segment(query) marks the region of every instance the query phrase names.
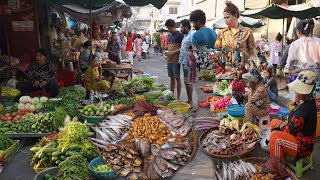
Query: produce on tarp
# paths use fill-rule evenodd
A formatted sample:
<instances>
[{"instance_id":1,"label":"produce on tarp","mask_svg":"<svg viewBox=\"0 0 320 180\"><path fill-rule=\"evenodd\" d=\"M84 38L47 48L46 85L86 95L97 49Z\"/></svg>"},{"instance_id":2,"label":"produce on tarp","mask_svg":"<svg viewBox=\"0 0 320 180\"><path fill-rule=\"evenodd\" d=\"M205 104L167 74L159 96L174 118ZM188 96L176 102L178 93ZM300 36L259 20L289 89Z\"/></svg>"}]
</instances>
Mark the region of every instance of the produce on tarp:
<instances>
[{"instance_id":1,"label":"produce on tarp","mask_svg":"<svg viewBox=\"0 0 320 180\"><path fill-rule=\"evenodd\" d=\"M0 115L0 120L8 123L13 123L11 122L19 120L23 117L32 112L32 110L25 109L23 110L19 110L16 112L1 114ZM0 127L2 127L1 125Z\"/></svg>"},{"instance_id":2,"label":"produce on tarp","mask_svg":"<svg viewBox=\"0 0 320 180\"><path fill-rule=\"evenodd\" d=\"M97 107L95 104L91 104L86 106L82 109L79 110L79 111L82 115L91 116L105 116L109 114L111 114L114 109L114 107L109 104L105 104L102 102L101 101Z\"/></svg>"},{"instance_id":3,"label":"produce on tarp","mask_svg":"<svg viewBox=\"0 0 320 180\"><path fill-rule=\"evenodd\" d=\"M15 141L5 135L6 134L0 133L0 151L5 151L7 149L15 143ZM1 154L0 157L1 159Z\"/></svg>"},{"instance_id":4,"label":"produce on tarp","mask_svg":"<svg viewBox=\"0 0 320 180\"><path fill-rule=\"evenodd\" d=\"M26 109L33 110L31 111L39 110L41 109L43 105L41 104L47 102L48 100L48 98L46 97L39 97L41 98L36 97L32 98L29 96L22 96L21 98L20 96L18 107L19 110Z\"/></svg>"},{"instance_id":5,"label":"produce on tarp","mask_svg":"<svg viewBox=\"0 0 320 180\"><path fill-rule=\"evenodd\" d=\"M224 96L226 97L222 98L217 101L213 103L213 109L210 110L222 110L226 109L226 106L233 103L230 101L230 97L228 96Z\"/></svg>"},{"instance_id":6,"label":"produce on tarp","mask_svg":"<svg viewBox=\"0 0 320 180\"><path fill-rule=\"evenodd\" d=\"M124 82L123 84L125 88L134 89L137 91L140 91L151 90L153 86L153 80L152 78L144 77L135 77L129 82Z\"/></svg>"},{"instance_id":7,"label":"produce on tarp","mask_svg":"<svg viewBox=\"0 0 320 180\"><path fill-rule=\"evenodd\" d=\"M67 125L64 132L60 133L56 139L42 138L40 142L30 149L33 153L32 164L37 168L44 168L53 166L58 165L65 160L68 156L78 155L83 157L90 161L98 156L98 154L95 147L91 144L89 140L87 139L90 131L86 124L79 122L72 122Z\"/></svg>"},{"instance_id":8,"label":"produce on tarp","mask_svg":"<svg viewBox=\"0 0 320 180\"><path fill-rule=\"evenodd\" d=\"M89 167L87 161L84 157L78 155L74 155L65 159L59 166L58 177L57 175L58 180L89 180L90 178L90 172Z\"/></svg>"}]
</instances>

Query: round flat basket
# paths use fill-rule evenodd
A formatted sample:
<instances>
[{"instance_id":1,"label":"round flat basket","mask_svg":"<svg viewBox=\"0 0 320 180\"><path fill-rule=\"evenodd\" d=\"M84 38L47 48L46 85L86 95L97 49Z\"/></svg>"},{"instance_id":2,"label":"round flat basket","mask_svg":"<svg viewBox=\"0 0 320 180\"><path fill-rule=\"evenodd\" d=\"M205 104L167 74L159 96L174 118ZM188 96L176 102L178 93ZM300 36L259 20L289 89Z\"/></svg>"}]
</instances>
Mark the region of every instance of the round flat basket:
<instances>
[{"instance_id":1,"label":"round flat basket","mask_svg":"<svg viewBox=\"0 0 320 180\"><path fill-rule=\"evenodd\" d=\"M211 132L212 130L220 128L218 127L214 127L212 128L211 128L207 130L202 134L201 135L199 138L198 143L200 148L203 152L209 156L221 159L232 159L244 156L250 153L256 149L256 148L259 144L258 142L250 149L244 152L238 154L230 155L220 155L212 153L211 153L207 151L203 148L201 143L204 138L205 138L207 134Z\"/></svg>"}]
</instances>

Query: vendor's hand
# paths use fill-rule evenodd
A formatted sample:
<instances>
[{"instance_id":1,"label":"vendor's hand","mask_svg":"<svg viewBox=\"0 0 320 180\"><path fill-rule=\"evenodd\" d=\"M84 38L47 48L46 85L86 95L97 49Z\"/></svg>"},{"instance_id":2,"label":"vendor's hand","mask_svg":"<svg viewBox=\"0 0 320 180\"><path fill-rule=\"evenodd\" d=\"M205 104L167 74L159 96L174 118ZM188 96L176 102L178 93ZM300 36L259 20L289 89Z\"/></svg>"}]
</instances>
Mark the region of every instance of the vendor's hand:
<instances>
[{"instance_id":1,"label":"vendor's hand","mask_svg":"<svg viewBox=\"0 0 320 180\"><path fill-rule=\"evenodd\" d=\"M40 85L39 81L35 81L34 86L39 87L37 86L41 86Z\"/></svg>"},{"instance_id":2,"label":"vendor's hand","mask_svg":"<svg viewBox=\"0 0 320 180\"><path fill-rule=\"evenodd\" d=\"M287 127L288 122L286 121L284 122L282 122L279 126L279 127L281 130L285 128L286 125Z\"/></svg>"},{"instance_id":3,"label":"vendor's hand","mask_svg":"<svg viewBox=\"0 0 320 180\"><path fill-rule=\"evenodd\" d=\"M47 81L43 81L40 85L42 87L46 86L47 85Z\"/></svg>"}]
</instances>

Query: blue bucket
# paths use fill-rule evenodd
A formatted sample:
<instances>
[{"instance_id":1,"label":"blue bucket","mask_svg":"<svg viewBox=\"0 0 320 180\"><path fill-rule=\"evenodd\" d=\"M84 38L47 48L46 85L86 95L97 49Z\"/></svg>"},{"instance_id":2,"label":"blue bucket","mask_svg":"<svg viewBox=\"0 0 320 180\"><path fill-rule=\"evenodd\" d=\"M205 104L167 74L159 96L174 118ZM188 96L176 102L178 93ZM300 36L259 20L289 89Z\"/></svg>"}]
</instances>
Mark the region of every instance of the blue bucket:
<instances>
[{"instance_id":1,"label":"blue bucket","mask_svg":"<svg viewBox=\"0 0 320 180\"><path fill-rule=\"evenodd\" d=\"M112 179L118 176L118 175L117 171L113 170L112 170L108 172L100 172L93 169L94 167L105 164L107 163L105 162L104 161L101 157L100 157L93 159L89 164L89 168L92 174L99 180Z\"/></svg>"},{"instance_id":2,"label":"blue bucket","mask_svg":"<svg viewBox=\"0 0 320 180\"><path fill-rule=\"evenodd\" d=\"M231 105L227 105L226 108L228 114L234 117L240 117L244 116L244 105L239 106L238 104L229 104Z\"/></svg>"},{"instance_id":3,"label":"blue bucket","mask_svg":"<svg viewBox=\"0 0 320 180\"><path fill-rule=\"evenodd\" d=\"M281 108L278 113L278 116L281 118L287 116L288 116L289 112L290 111L286 108Z\"/></svg>"}]
</instances>

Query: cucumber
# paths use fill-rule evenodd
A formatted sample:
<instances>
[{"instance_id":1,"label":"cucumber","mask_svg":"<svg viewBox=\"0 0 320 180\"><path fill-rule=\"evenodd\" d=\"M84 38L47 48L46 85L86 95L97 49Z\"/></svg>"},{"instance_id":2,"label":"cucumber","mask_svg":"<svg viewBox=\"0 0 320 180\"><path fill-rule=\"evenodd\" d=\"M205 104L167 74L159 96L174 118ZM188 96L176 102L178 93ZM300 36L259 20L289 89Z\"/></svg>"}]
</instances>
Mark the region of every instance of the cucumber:
<instances>
[{"instance_id":1,"label":"cucumber","mask_svg":"<svg viewBox=\"0 0 320 180\"><path fill-rule=\"evenodd\" d=\"M58 157L54 157L56 156L52 157L51 161L52 160L54 162L58 160Z\"/></svg>"},{"instance_id":2,"label":"cucumber","mask_svg":"<svg viewBox=\"0 0 320 180\"><path fill-rule=\"evenodd\" d=\"M63 147L61 151L63 153L64 153L68 152L68 148L67 147Z\"/></svg>"},{"instance_id":3,"label":"cucumber","mask_svg":"<svg viewBox=\"0 0 320 180\"><path fill-rule=\"evenodd\" d=\"M80 155L80 153L73 151L69 151L65 153L66 156L79 155Z\"/></svg>"},{"instance_id":4,"label":"cucumber","mask_svg":"<svg viewBox=\"0 0 320 180\"><path fill-rule=\"evenodd\" d=\"M58 161L55 161L55 164L59 165L61 161L60 160L56 160Z\"/></svg>"},{"instance_id":5,"label":"cucumber","mask_svg":"<svg viewBox=\"0 0 320 180\"><path fill-rule=\"evenodd\" d=\"M52 153L57 151L59 149L55 148L46 148L42 150L44 154L45 153Z\"/></svg>"},{"instance_id":6,"label":"cucumber","mask_svg":"<svg viewBox=\"0 0 320 180\"><path fill-rule=\"evenodd\" d=\"M42 147L35 146L35 147L30 148L30 152L31 151L34 153L38 152Z\"/></svg>"},{"instance_id":7,"label":"cucumber","mask_svg":"<svg viewBox=\"0 0 320 180\"><path fill-rule=\"evenodd\" d=\"M54 153L53 151L52 156L59 156L64 153L61 153L63 152L58 151L55 152Z\"/></svg>"},{"instance_id":8,"label":"cucumber","mask_svg":"<svg viewBox=\"0 0 320 180\"><path fill-rule=\"evenodd\" d=\"M44 157L38 162L43 163L49 159L47 156Z\"/></svg>"},{"instance_id":9,"label":"cucumber","mask_svg":"<svg viewBox=\"0 0 320 180\"><path fill-rule=\"evenodd\" d=\"M41 152L38 157L40 159L44 158L46 156L45 153Z\"/></svg>"},{"instance_id":10,"label":"cucumber","mask_svg":"<svg viewBox=\"0 0 320 180\"><path fill-rule=\"evenodd\" d=\"M66 159L66 157L64 156L60 156L60 160L62 160L62 161Z\"/></svg>"}]
</instances>

